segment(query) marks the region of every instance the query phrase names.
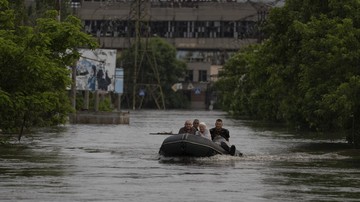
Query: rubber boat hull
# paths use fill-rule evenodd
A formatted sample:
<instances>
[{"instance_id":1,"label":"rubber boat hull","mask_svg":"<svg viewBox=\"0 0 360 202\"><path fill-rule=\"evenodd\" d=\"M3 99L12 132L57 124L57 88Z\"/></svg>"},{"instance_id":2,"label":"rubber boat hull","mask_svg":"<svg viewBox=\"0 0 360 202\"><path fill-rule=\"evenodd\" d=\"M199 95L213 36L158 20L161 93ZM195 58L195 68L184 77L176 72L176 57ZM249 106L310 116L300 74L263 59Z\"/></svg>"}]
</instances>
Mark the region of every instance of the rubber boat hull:
<instances>
[{"instance_id":1,"label":"rubber boat hull","mask_svg":"<svg viewBox=\"0 0 360 202\"><path fill-rule=\"evenodd\" d=\"M202 157L208 157L213 156L218 154L225 155L230 155L228 151L224 150L221 146L208 139L196 135L188 134L181 134L177 135L173 135L166 138L163 142L159 150L159 154L165 156L179 156ZM242 153L237 151L235 154L237 156Z\"/></svg>"}]
</instances>

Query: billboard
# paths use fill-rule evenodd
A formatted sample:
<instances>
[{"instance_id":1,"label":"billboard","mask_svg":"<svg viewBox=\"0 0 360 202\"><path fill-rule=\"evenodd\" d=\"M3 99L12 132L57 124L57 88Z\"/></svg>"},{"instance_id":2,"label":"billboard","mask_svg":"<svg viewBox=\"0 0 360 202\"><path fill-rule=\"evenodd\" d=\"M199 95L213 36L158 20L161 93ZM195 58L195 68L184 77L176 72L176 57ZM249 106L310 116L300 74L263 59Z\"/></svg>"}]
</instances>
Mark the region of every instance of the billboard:
<instances>
[{"instance_id":1,"label":"billboard","mask_svg":"<svg viewBox=\"0 0 360 202\"><path fill-rule=\"evenodd\" d=\"M87 49L80 49L81 56L79 60L76 65L76 84L77 90L88 90L93 91L97 90L110 91L114 91L114 83L116 60L116 55L117 51L110 49L97 49L93 50Z\"/></svg>"}]
</instances>

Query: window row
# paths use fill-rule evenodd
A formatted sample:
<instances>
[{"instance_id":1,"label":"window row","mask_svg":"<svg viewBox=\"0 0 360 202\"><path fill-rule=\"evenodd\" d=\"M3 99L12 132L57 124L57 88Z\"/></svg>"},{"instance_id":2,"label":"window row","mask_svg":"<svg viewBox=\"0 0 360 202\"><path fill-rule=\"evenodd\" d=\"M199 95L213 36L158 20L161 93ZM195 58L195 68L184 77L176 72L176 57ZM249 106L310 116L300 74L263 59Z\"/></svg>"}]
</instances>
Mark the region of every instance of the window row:
<instances>
[{"instance_id":1,"label":"window row","mask_svg":"<svg viewBox=\"0 0 360 202\"><path fill-rule=\"evenodd\" d=\"M234 0L150 0L149 2L151 7L156 8L154 7L169 8L198 8L201 3L235 3L238 1ZM83 0L86 2L100 2L108 4L123 3L130 3L136 1L134 0ZM72 2L80 2L80 0L72 0Z\"/></svg>"},{"instance_id":2,"label":"window row","mask_svg":"<svg viewBox=\"0 0 360 202\"><path fill-rule=\"evenodd\" d=\"M151 3L164 3L169 2L167 3L175 2L173 3L181 2L179 3L188 2L221 2L238 2L235 0L150 0ZM136 0L83 0L86 2L108 2L112 3L121 2L133 2ZM79 0L72 0L73 2L76 1L81 1Z\"/></svg>"},{"instance_id":3,"label":"window row","mask_svg":"<svg viewBox=\"0 0 360 202\"><path fill-rule=\"evenodd\" d=\"M178 50L176 55L177 59L190 63L195 62L204 62L209 63L213 65L224 65L227 60L233 55L237 52L233 51L222 51L210 50L206 51L202 50L203 51L193 50L194 51L188 50Z\"/></svg>"},{"instance_id":4,"label":"window row","mask_svg":"<svg viewBox=\"0 0 360 202\"><path fill-rule=\"evenodd\" d=\"M141 32L143 36L157 36L165 38L257 38L257 29L256 22L250 21L153 21L146 23L142 23ZM85 20L85 31L88 33L98 37L135 37L135 21L111 20Z\"/></svg>"}]
</instances>

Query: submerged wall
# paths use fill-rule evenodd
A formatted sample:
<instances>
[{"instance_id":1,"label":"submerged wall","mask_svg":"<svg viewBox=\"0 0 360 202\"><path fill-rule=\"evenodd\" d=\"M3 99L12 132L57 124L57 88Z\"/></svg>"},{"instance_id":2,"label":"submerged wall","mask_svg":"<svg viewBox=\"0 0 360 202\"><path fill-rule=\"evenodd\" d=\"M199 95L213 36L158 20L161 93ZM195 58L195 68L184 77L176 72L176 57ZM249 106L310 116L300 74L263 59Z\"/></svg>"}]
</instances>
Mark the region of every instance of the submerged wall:
<instances>
[{"instance_id":1,"label":"submerged wall","mask_svg":"<svg viewBox=\"0 0 360 202\"><path fill-rule=\"evenodd\" d=\"M130 120L129 116L129 112L97 112L81 111L74 114L70 114L69 119L70 123L75 124L129 124L129 120Z\"/></svg>"}]
</instances>

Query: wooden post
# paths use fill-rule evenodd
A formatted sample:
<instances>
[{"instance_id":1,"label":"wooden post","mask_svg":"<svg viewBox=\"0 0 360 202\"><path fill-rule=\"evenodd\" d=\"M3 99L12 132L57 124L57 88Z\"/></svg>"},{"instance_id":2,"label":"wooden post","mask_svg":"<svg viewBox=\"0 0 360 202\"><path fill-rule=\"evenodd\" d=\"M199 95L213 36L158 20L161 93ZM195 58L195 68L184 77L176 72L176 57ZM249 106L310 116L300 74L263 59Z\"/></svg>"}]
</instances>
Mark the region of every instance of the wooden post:
<instances>
[{"instance_id":1,"label":"wooden post","mask_svg":"<svg viewBox=\"0 0 360 202\"><path fill-rule=\"evenodd\" d=\"M119 93L118 94L118 98L117 111L119 111L120 113L121 109L121 95L123 94Z\"/></svg>"},{"instance_id":2,"label":"wooden post","mask_svg":"<svg viewBox=\"0 0 360 202\"><path fill-rule=\"evenodd\" d=\"M95 103L94 110L96 113L99 109L99 93L97 89L95 92Z\"/></svg>"},{"instance_id":3,"label":"wooden post","mask_svg":"<svg viewBox=\"0 0 360 202\"><path fill-rule=\"evenodd\" d=\"M88 110L89 108L89 90L85 90L84 101L84 107L83 105L84 110Z\"/></svg>"}]
</instances>

